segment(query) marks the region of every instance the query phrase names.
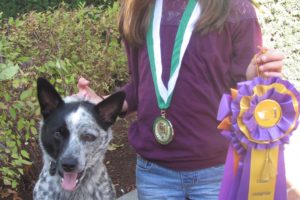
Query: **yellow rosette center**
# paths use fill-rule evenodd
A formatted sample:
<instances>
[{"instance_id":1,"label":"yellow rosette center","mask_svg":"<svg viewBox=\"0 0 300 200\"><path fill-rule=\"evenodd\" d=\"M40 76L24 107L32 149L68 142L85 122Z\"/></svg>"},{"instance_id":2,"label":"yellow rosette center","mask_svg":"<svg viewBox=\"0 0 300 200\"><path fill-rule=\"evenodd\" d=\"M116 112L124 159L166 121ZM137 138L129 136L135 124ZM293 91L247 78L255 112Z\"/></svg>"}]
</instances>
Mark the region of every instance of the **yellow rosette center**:
<instances>
[{"instance_id":1,"label":"yellow rosette center","mask_svg":"<svg viewBox=\"0 0 300 200\"><path fill-rule=\"evenodd\" d=\"M274 126L280 121L282 114L282 110L279 104L275 101L270 99L265 99L267 100L262 101L255 107L254 114L255 119L258 125L265 128L269 128Z\"/></svg>"}]
</instances>

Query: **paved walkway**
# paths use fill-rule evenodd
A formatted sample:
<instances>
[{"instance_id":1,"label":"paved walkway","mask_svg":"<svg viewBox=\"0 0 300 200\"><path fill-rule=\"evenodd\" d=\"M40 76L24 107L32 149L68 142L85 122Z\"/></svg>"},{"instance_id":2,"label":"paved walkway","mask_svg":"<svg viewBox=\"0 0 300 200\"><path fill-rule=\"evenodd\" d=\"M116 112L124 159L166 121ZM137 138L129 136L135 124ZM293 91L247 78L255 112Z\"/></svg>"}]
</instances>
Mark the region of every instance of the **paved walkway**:
<instances>
[{"instance_id":1,"label":"paved walkway","mask_svg":"<svg viewBox=\"0 0 300 200\"><path fill-rule=\"evenodd\" d=\"M132 191L124 195L117 199L118 200L138 200L137 195L137 191L135 190Z\"/></svg>"},{"instance_id":2,"label":"paved walkway","mask_svg":"<svg viewBox=\"0 0 300 200\"><path fill-rule=\"evenodd\" d=\"M290 144L286 145L285 152L286 171L286 175L288 183L288 194L289 200L300 200L300 125L298 129L299 130L296 130L290 138Z\"/></svg>"}]
</instances>

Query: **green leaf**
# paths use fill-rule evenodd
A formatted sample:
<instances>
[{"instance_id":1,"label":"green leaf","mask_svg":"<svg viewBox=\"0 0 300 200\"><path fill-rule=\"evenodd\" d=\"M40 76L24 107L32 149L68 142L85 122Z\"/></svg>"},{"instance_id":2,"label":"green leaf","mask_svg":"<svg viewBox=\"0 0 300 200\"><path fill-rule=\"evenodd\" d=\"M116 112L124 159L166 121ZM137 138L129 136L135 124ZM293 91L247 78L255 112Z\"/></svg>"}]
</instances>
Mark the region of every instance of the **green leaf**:
<instances>
[{"instance_id":1,"label":"green leaf","mask_svg":"<svg viewBox=\"0 0 300 200\"><path fill-rule=\"evenodd\" d=\"M14 21L13 17L9 17L8 23L9 25L13 25Z\"/></svg>"},{"instance_id":2,"label":"green leaf","mask_svg":"<svg viewBox=\"0 0 300 200\"><path fill-rule=\"evenodd\" d=\"M16 180L12 180L12 181L11 185L14 190L17 186L18 185Z\"/></svg>"},{"instance_id":3,"label":"green leaf","mask_svg":"<svg viewBox=\"0 0 300 200\"><path fill-rule=\"evenodd\" d=\"M32 134L33 135L37 135L37 129L35 127L31 127L30 130Z\"/></svg>"},{"instance_id":4,"label":"green leaf","mask_svg":"<svg viewBox=\"0 0 300 200\"><path fill-rule=\"evenodd\" d=\"M28 98L29 97L31 97L33 93L33 89L31 88L28 89L22 92L20 96L20 100L22 100L22 101Z\"/></svg>"},{"instance_id":5,"label":"green leaf","mask_svg":"<svg viewBox=\"0 0 300 200\"><path fill-rule=\"evenodd\" d=\"M16 101L13 105L12 107L19 111L22 110L26 110L27 106L26 108L25 105L23 101Z\"/></svg>"},{"instance_id":6,"label":"green leaf","mask_svg":"<svg viewBox=\"0 0 300 200\"><path fill-rule=\"evenodd\" d=\"M11 157L15 159L19 159L19 155L16 153L12 153Z\"/></svg>"},{"instance_id":7,"label":"green leaf","mask_svg":"<svg viewBox=\"0 0 300 200\"><path fill-rule=\"evenodd\" d=\"M60 62L57 58L56 63L56 67L59 69L63 68L62 67Z\"/></svg>"},{"instance_id":8,"label":"green leaf","mask_svg":"<svg viewBox=\"0 0 300 200\"><path fill-rule=\"evenodd\" d=\"M10 102L11 98L12 97L8 94L6 93L5 92L4 97L7 102Z\"/></svg>"},{"instance_id":9,"label":"green leaf","mask_svg":"<svg viewBox=\"0 0 300 200\"><path fill-rule=\"evenodd\" d=\"M11 185L11 183L10 179L7 178L9 177L4 176L3 179L4 185Z\"/></svg>"},{"instance_id":10,"label":"green leaf","mask_svg":"<svg viewBox=\"0 0 300 200\"><path fill-rule=\"evenodd\" d=\"M30 137L30 133L28 132L26 132L25 135L25 141L28 141Z\"/></svg>"},{"instance_id":11,"label":"green leaf","mask_svg":"<svg viewBox=\"0 0 300 200\"><path fill-rule=\"evenodd\" d=\"M15 89L19 88L21 83L20 79L14 79L13 82L13 86Z\"/></svg>"},{"instance_id":12,"label":"green leaf","mask_svg":"<svg viewBox=\"0 0 300 200\"><path fill-rule=\"evenodd\" d=\"M17 123L17 130L20 131L25 127L25 120L22 118L20 118Z\"/></svg>"},{"instance_id":13,"label":"green leaf","mask_svg":"<svg viewBox=\"0 0 300 200\"><path fill-rule=\"evenodd\" d=\"M6 141L6 145L9 147L14 147L16 144L16 142L14 141Z\"/></svg>"},{"instance_id":14,"label":"green leaf","mask_svg":"<svg viewBox=\"0 0 300 200\"><path fill-rule=\"evenodd\" d=\"M21 155L26 158L29 159L29 155L27 151L23 150L21 150Z\"/></svg>"},{"instance_id":15,"label":"green leaf","mask_svg":"<svg viewBox=\"0 0 300 200\"><path fill-rule=\"evenodd\" d=\"M9 80L13 78L18 72L19 71L19 67L18 65L14 65L14 64L10 62L6 64L0 64L0 81Z\"/></svg>"},{"instance_id":16,"label":"green leaf","mask_svg":"<svg viewBox=\"0 0 300 200\"><path fill-rule=\"evenodd\" d=\"M26 62L30 61L30 57L23 56L17 59L19 60L17 61L22 62Z\"/></svg>"},{"instance_id":17,"label":"green leaf","mask_svg":"<svg viewBox=\"0 0 300 200\"><path fill-rule=\"evenodd\" d=\"M9 112L11 116L15 121L16 118L16 110L13 108L9 108Z\"/></svg>"},{"instance_id":18,"label":"green leaf","mask_svg":"<svg viewBox=\"0 0 300 200\"><path fill-rule=\"evenodd\" d=\"M121 145L113 143L109 145L108 148L109 151L113 151L124 146L123 144L119 144Z\"/></svg>"},{"instance_id":19,"label":"green leaf","mask_svg":"<svg viewBox=\"0 0 300 200\"><path fill-rule=\"evenodd\" d=\"M7 108L7 106L2 102L0 102L0 110L6 110Z\"/></svg>"},{"instance_id":20,"label":"green leaf","mask_svg":"<svg viewBox=\"0 0 300 200\"><path fill-rule=\"evenodd\" d=\"M20 159L21 163L27 165L32 165L32 162L22 159Z\"/></svg>"},{"instance_id":21,"label":"green leaf","mask_svg":"<svg viewBox=\"0 0 300 200\"><path fill-rule=\"evenodd\" d=\"M24 170L22 168L18 168L18 172L21 174L24 174Z\"/></svg>"},{"instance_id":22,"label":"green leaf","mask_svg":"<svg viewBox=\"0 0 300 200\"><path fill-rule=\"evenodd\" d=\"M19 135L16 136L19 136L17 140L16 141L18 146L21 146L21 142L20 137Z\"/></svg>"}]
</instances>

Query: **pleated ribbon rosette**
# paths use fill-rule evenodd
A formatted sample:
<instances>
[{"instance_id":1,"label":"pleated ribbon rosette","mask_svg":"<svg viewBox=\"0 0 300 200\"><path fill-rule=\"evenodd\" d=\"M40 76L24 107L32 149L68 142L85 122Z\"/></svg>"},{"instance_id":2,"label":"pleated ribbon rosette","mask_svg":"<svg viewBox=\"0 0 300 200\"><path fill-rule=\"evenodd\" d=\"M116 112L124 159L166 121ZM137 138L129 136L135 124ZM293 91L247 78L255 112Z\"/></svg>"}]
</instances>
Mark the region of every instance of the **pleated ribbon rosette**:
<instances>
[{"instance_id":1,"label":"pleated ribbon rosette","mask_svg":"<svg viewBox=\"0 0 300 200\"><path fill-rule=\"evenodd\" d=\"M292 132L297 128L300 110L299 106L300 100L300 95L293 85L287 81L277 78L270 78L266 79L258 77L253 80L238 83L237 90L231 89L231 95L224 94L220 103L218 114L218 120L221 122L218 128L222 130L222 134L231 140L227 156L224 175L219 196L219 200L287 200L284 155L283 153L284 145L288 143Z\"/></svg>"}]
</instances>

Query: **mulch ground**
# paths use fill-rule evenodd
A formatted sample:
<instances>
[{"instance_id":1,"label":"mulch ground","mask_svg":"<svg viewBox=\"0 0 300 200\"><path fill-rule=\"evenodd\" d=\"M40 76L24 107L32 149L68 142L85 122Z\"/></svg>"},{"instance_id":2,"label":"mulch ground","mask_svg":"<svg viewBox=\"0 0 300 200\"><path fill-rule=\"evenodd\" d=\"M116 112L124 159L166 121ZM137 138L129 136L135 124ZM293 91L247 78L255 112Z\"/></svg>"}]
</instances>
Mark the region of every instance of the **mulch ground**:
<instances>
[{"instance_id":1,"label":"mulch ground","mask_svg":"<svg viewBox=\"0 0 300 200\"><path fill-rule=\"evenodd\" d=\"M136 155L132 147L128 144L127 135L128 128L131 122L134 120L135 116L130 116L125 119L121 119L117 121L113 128L114 132L114 138L111 143L111 145L106 155L105 163L107 167L108 171L115 186L117 197L119 197L131 191L135 188L135 173ZM10 190L3 186L0 180L0 200L28 200L32 199L32 191L42 167L42 160L41 153L35 142L33 142L33 148L32 148L35 152L32 159L34 164L26 169L24 175L21 180L17 191ZM6 195L2 194L6 193Z\"/></svg>"},{"instance_id":2,"label":"mulch ground","mask_svg":"<svg viewBox=\"0 0 300 200\"><path fill-rule=\"evenodd\" d=\"M106 157L106 165L115 187L118 197L131 191L135 188L135 175L136 155L132 147L128 144L127 134L128 128L130 124L133 120L132 116L127 119L122 119L117 122L114 127L114 138L111 144L115 144L116 150L108 151Z\"/></svg>"}]
</instances>

